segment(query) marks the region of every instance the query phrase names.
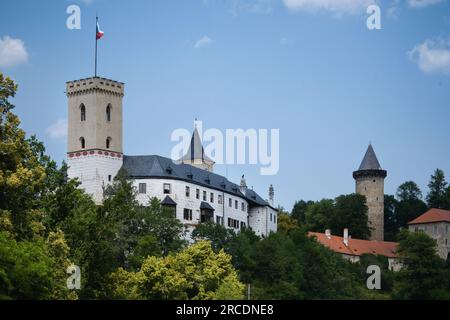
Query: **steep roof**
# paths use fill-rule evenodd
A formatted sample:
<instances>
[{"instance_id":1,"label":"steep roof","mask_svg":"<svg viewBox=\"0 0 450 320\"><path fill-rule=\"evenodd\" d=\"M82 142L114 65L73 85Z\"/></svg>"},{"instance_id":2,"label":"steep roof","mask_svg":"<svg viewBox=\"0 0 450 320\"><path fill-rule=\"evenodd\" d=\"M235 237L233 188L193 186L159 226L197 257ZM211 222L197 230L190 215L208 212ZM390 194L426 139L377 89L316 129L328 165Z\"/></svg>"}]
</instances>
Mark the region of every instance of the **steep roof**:
<instances>
[{"instance_id":1,"label":"steep roof","mask_svg":"<svg viewBox=\"0 0 450 320\"><path fill-rule=\"evenodd\" d=\"M437 222L450 222L450 211L441 209L432 208L425 213L413 220L408 223L409 224L421 224Z\"/></svg>"},{"instance_id":2,"label":"steep roof","mask_svg":"<svg viewBox=\"0 0 450 320\"><path fill-rule=\"evenodd\" d=\"M188 151L187 152L183 157L178 160L181 161L192 161L198 159L200 159L204 161L208 161L213 162L204 152L204 148L203 148L200 136L196 127L195 127L192 135L191 140Z\"/></svg>"},{"instance_id":3,"label":"steep roof","mask_svg":"<svg viewBox=\"0 0 450 320\"><path fill-rule=\"evenodd\" d=\"M382 169L373 148L371 144L369 144L369 145L366 152L364 157L360 165L358 170L380 170Z\"/></svg>"},{"instance_id":4,"label":"steep roof","mask_svg":"<svg viewBox=\"0 0 450 320\"><path fill-rule=\"evenodd\" d=\"M166 195L166 196L161 202L162 205L172 206L176 206L177 204L170 196Z\"/></svg>"},{"instance_id":5,"label":"steep roof","mask_svg":"<svg viewBox=\"0 0 450 320\"><path fill-rule=\"evenodd\" d=\"M317 241L331 250L338 253L356 256L360 256L364 254L369 254L380 255L393 258L396 257L396 249L399 243L393 242L380 241L372 240L365 240L349 238L348 247L343 242L343 237L332 235L328 238L325 233L309 232L309 236L317 238Z\"/></svg>"},{"instance_id":6,"label":"steep roof","mask_svg":"<svg viewBox=\"0 0 450 320\"><path fill-rule=\"evenodd\" d=\"M175 163L169 158L156 155L136 156L128 156L124 155L122 168L131 179L156 178L162 178L180 180L206 187L229 193L245 199L252 204L260 206L270 206L268 202L264 200L254 191L250 189L246 190L244 195L240 190L239 185L231 182L223 176L183 163Z\"/></svg>"}]
</instances>

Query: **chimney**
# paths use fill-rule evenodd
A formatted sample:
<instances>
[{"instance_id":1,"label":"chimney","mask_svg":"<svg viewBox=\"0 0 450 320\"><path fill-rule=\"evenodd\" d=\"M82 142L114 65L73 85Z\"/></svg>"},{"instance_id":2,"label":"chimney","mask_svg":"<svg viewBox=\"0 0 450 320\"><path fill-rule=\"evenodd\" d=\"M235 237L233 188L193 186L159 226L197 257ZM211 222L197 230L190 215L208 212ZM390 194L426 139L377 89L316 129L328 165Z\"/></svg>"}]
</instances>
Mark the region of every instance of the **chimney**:
<instances>
[{"instance_id":1,"label":"chimney","mask_svg":"<svg viewBox=\"0 0 450 320\"><path fill-rule=\"evenodd\" d=\"M240 183L240 188L241 194L242 192L245 196L247 188L247 187L244 175L242 175Z\"/></svg>"},{"instance_id":2,"label":"chimney","mask_svg":"<svg viewBox=\"0 0 450 320\"><path fill-rule=\"evenodd\" d=\"M349 245L349 241L348 228L345 228L344 231L343 240L343 244L344 242L345 246L348 246Z\"/></svg>"},{"instance_id":3,"label":"chimney","mask_svg":"<svg viewBox=\"0 0 450 320\"><path fill-rule=\"evenodd\" d=\"M325 234L328 239L331 239L331 230L330 229L326 229L325 232Z\"/></svg>"},{"instance_id":4,"label":"chimney","mask_svg":"<svg viewBox=\"0 0 450 320\"><path fill-rule=\"evenodd\" d=\"M274 204L274 189L272 183L269 188L269 203L272 207Z\"/></svg>"}]
</instances>

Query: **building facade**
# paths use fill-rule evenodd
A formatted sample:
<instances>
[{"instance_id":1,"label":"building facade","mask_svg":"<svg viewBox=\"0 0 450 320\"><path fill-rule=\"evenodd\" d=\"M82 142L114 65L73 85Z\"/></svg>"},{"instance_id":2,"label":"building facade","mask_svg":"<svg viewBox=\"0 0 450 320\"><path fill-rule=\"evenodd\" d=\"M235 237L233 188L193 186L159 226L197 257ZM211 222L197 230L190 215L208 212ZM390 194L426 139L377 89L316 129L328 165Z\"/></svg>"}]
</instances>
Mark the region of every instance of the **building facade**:
<instances>
[{"instance_id":1,"label":"building facade","mask_svg":"<svg viewBox=\"0 0 450 320\"><path fill-rule=\"evenodd\" d=\"M373 240L384 241L384 180L387 175L387 171L382 169L371 144L370 144L367 150L358 170L353 172L353 176L355 180L356 193L366 196L366 204L368 208L368 216L369 226L372 230L370 239Z\"/></svg>"},{"instance_id":2,"label":"building facade","mask_svg":"<svg viewBox=\"0 0 450 320\"><path fill-rule=\"evenodd\" d=\"M449 259L450 249L450 211L446 210L438 209L430 209L425 213L413 220L408 223L408 227L411 232L424 232L432 238L436 240L437 246L437 252L440 257L445 260Z\"/></svg>"},{"instance_id":3,"label":"building facade","mask_svg":"<svg viewBox=\"0 0 450 320\"><path fill-rule=\"evenodd\" d=\"M326 230L325 233L310 232L309 237L315 237L318 242L329 249L341 255L345 259L350 261L353 263L359 263L362 255L366 254L379 255L387 257L389 270L394 271L399 271L402 267L401 261L397 256L396 251L399 243L391 242L372 240L353 239L349 235L348 229L344 229L343 236L331 235L330 230Z\"/></svg>"},{"instance_id":4,"label":"building facade","mask_svg":"<svg viewBox=\"0 0 450 320\"><path fill-rule=\"evenodd\" d=\"M119 170L123 171L132 182L138 193L137 199L142 205L146 205L152 197L158 198L162 205L173 207L176 216L186 227L188 234L201 222L214 222L236 231L249 227L262 237L277 230L277 210L273 205L273 185L269 189L269 201L265 200L247 186L243 175L240 185L234 184L224 177L214 173L214 162L206 156L196 126L194 129L189 149L185 155L176 161L159 155L139 156L124 155L122 141L122 99L124 95L124 83L102 78L96 77L67 82L66 91L68 102L68 144L67 157L69 178L77 178L87 193L91 194L96 203L102 202L105 189L112 183Z\"/></svg>"}]
</instances>

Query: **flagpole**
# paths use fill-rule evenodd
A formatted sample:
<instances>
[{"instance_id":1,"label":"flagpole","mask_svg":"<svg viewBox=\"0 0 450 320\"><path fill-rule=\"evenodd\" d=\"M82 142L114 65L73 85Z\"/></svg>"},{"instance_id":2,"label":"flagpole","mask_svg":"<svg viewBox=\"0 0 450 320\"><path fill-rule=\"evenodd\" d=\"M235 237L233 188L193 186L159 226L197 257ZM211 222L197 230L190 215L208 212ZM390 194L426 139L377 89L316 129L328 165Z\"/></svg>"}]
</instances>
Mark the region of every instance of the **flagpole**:
<instances>
[{"instance_id":1,"label":"flagpole","mask_svg":"<svg viewBox=\"0 0 450 320\"><path fill-rule=\"evenodd\" d=\"M97 41L98 43L97 34L97 27L98 21L98 17L96 14L96 22L95 29L96 27L95 36L95 77L97 77Z\"/></svg>"}]
</instances>

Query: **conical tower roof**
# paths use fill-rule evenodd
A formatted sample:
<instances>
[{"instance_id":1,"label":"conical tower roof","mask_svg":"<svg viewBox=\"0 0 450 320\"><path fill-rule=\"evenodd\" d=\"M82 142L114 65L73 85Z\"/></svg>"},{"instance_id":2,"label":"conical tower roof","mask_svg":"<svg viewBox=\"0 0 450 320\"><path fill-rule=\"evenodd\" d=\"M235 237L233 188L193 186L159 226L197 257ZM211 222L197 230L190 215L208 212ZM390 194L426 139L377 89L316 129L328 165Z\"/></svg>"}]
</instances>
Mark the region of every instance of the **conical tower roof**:
<instances>
[{"instance_id":1,"label":"conical tower roof","mask_svg":"<svg viewBox=\"0 0 450 320\"><path fill-rule=\"evenodd\" d=\"M183 157L178 160L181 161L189 161L200 160L204 161L213 162L210 158L205 155L200 136L198 132L197 127L195 127L192 135L191 140L188 151L186 153Z\"/></svg>"},{"instance_id":2,"label":"conical tower roof","mask_svg":"<svg viewBox=\"0 0 450 320\"><path fill-rule=\"evenodd\" d=\"M352 172L355 179L362 176L379 176L386 177L387 173L386 171L382 169L374 150L371 144L369 144L363 159L357 171Z\"/></svg>"},{"instance_id":3,"label":"conical tower roof","mask_svg":"<svg viewBox=\"0 0 450 320\"><path fill-rule=\"evenodd\" d=\"M366 152L364 157L360 165L358 170L380 170L382 169L373 148L371 144L369 144L369 145Z\"/></svg>"}]
</instances>

